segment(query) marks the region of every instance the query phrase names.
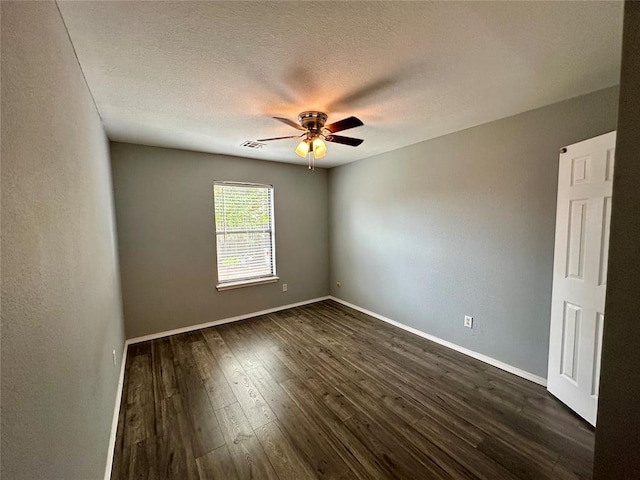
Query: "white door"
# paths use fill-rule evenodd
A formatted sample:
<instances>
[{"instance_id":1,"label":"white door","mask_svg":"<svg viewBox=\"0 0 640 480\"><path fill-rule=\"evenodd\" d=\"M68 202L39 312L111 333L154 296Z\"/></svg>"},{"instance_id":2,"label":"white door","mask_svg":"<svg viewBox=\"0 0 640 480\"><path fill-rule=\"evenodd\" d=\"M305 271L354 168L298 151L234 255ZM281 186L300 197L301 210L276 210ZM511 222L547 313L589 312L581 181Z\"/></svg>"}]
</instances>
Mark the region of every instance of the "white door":
<instances>
[{"instance_id":1,"label":"white door","mask_svg":"<svg viewBox=\"0 0 640 480\"><path fill-rule=\"evenodd\" d=\"M612 132L566 147L560 155L551 318L549 360L547 387L549 391L595 427L596 422L607 271L612 187L616 132Z\"/></svg>"}]
</instances>

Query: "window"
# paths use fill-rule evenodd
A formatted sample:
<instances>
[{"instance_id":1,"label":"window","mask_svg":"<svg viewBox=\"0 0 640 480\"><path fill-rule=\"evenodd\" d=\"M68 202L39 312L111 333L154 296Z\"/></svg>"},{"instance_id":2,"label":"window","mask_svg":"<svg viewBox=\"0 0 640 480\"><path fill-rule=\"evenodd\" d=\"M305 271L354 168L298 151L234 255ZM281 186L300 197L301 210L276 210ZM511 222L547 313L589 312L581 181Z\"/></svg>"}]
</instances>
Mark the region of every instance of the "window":
<instances>
[{"instance_id":1,"label":"window","mask_svg":"<svg viewBox=\"0 0 640 480\"><path fill-rule=\"evenodd\" d=\"M218 290L222 290L245 286L278 281L275 270L275 248L273 202L273 186L232 182L214 182L214 195L218 276Z\"/></svg>"}]
</instances>

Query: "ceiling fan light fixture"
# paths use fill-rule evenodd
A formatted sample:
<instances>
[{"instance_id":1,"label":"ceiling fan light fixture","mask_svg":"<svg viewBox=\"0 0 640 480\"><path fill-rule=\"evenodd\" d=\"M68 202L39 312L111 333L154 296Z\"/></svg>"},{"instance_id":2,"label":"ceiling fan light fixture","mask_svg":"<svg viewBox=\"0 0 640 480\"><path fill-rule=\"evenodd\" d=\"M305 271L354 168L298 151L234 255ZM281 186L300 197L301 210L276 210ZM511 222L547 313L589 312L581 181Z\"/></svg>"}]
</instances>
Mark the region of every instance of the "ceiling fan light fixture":
<instances>
[{"instance_id":1,"label":"ceiling fan light fixture","mask_svg":"<svg viewBox=\"0 0 640 480\"><path fill-rule=\"evenodd\" d=\"M310 149L309 141L305 139L299 143L295 150L295 153L302 158L306 158L307 155Z\"/></svg>"},{"instance_id":2,"label":"ceiling fan light fixture","mask_svg":"<svg viewBox=\"0 0 640 480\"><path fill-rule=\"evenodd\" d=\"M313 141L312 143L312 147L313 153L316 159L318 159L322 158L326 155L327 151L327 147L325 143L320 137L316 137Z\"/></svg>"},{"instance_id":3,"label":"ceiling fan light fixture","mask_svg":"<svg viewBox=\"0 0 640 480\"><path fill-rule=\"evenodd\" d=\"M326 156L327 152L327 146L326 142L336 143L356 147L362 144L363 140L355 138L338 135L334 133L364 125L362 121L356 117L352 116L330 124L325 125L327 118L327 113L316 111L306 111L298 114L298 124L286 118L280 117L272 117L275 119L290 126L304 133L297 135L260 139L258 142L263 142L293 138L298 138L303 137L295 149L295 154L302 158L309 158L309 168L313 171L313 162Z\"/></svg>"}]
</instances>

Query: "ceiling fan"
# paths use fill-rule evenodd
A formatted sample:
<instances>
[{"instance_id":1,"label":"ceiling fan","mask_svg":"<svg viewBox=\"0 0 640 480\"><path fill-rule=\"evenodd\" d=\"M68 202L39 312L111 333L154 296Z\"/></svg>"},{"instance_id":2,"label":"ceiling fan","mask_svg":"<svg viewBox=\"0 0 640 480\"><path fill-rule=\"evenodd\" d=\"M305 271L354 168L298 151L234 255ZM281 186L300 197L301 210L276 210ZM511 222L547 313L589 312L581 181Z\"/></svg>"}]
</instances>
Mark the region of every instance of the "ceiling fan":
<instances>
[{"instance_id":1,"label":"ceiling fan","mask_svg":"<svg viewBox=\"0 0 640 480\"><path fill-rule=\"evenodd\" d=\"M326 113L318 111L306 111L298 114L298 123L286 118L278 117L273 118L297 129L304 132L298 135L261 139L256 141L261 142L293 138L299 138L304 137L295 149L295 153L302 158L309 157L309 168L313 170L314 164L314 160L324 157L327 151L327 147L325 141L347 145L355 147L363 143L362 139L355 138L338 135L334 135L334 133L357 127L364 125L361 120L353 116L344 119L331 124L325 125L327 118Z\"/></svg>"}]
</instances>

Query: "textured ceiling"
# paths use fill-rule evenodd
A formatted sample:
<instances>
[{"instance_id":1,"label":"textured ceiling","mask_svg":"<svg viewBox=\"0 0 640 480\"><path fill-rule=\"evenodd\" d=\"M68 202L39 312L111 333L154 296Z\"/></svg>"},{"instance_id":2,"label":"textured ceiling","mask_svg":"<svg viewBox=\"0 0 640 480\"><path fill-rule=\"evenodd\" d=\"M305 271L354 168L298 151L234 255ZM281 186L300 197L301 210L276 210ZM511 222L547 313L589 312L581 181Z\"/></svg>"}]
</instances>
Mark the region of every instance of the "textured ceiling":
<instances>
[{"instance_id":1,"label":"textured ceiling","mask_svg":"<svg viewBox=\"0 0 640 480\"><path fill-rule=\"evenodd\" d=\"M321 166L336 166L617 84L620 66L622 2L312 2L231 2L57 1L109 136L113 140L295 163L306 163L294 154L296 139L271 142L258 151L239 146L246 140L296 134L294 129L269 118L280 115L294 119L302 110L319 109L329 114L329 123L353 114L363 120L366 125L343 133L366 140L359 148L330 144L327 156L317 163Z\"/></svg>"}]
</instances>

